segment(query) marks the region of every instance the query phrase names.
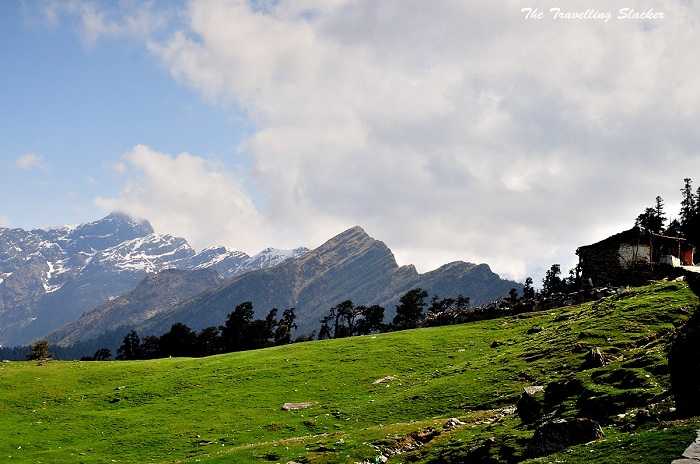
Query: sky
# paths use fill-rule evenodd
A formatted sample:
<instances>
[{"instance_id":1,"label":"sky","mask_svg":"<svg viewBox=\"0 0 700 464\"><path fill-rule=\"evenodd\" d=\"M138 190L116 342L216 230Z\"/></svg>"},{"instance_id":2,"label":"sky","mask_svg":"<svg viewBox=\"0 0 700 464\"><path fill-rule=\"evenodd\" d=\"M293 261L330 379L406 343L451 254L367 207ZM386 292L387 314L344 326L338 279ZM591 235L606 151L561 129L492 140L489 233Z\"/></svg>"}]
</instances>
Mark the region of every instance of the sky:
<instances>
[{"instance_id":1,"label":"sky","mask_svg":"<svg viewBox=\"0 0 700 464\"><path fill-rule=\"evenodd\" d=\"M11 0L0 3L0 215L0 225L27 228L92 221L115 209L150 220L158 231L183 236L198 248L220 244L251 253L266 247L315 246L352 225L359 225L392 248L400 264L414 264L423 272L455 260L488 263L497 272L510 278L539 277L552 262L566 269L576 263L575 248L631 226L637 214L660 194L666 198L669 212L675 215L682 178L700 174L700 86L699 7L685 0L567 1L365 0L217 0L169 1ZM621 7L647 14L619 16ZM524 8L540 9L531 15Z\"/></svg>"}]
</instances>

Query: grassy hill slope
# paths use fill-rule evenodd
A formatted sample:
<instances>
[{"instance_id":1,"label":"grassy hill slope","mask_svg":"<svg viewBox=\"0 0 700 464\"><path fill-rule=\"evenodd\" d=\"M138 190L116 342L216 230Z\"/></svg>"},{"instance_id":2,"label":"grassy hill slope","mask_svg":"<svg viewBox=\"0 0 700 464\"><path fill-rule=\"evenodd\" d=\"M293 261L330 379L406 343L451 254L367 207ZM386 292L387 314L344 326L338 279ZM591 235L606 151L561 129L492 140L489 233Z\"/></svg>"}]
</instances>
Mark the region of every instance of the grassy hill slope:
<instances>
[{"instance_id":1,"label":"grassy hill slope","mask_svg":"<svg viewBox=\"0 0 700 464\"><path fill-rule=\"evenodd\" d=\"M431 426L440 431L447 418L458 417L468 425L442 434L420 448L392 457L390 462L457 462L467 449L489 436L509 445L517 457L534 431L522 425L512 409L523 387L574 376L582 382L588 395L606 401L605 407L620 410L667 396L668 380L664 350L671 333L699 303L695 296L683 283L665 282L643 287L595 303L521 316L461 325L293 345L199 359L172 359L136 362L51 362L43 365L27 362L0 363L0 461L23 463L145 463L198 462L206 463L267 462L374 462L380 450L405 444L407 435ZM605 428L607 440L532 462L614 462L595 457L632 459L636 462L671 462L694 436L695 421L643 426L632 433L613 426ZM605 368L582 370L586 350L596 345L615 360ZM312 408L298 411L281 411L285 402L313 402ZM594 403L579 404L571 401L562 414L571 414ZM620 371L634 381L621 383L614 373ZM395 378L382 383L374 383L387 375ZM543 330L528 334L534 325Z\"/></svg>"}]
</instances>

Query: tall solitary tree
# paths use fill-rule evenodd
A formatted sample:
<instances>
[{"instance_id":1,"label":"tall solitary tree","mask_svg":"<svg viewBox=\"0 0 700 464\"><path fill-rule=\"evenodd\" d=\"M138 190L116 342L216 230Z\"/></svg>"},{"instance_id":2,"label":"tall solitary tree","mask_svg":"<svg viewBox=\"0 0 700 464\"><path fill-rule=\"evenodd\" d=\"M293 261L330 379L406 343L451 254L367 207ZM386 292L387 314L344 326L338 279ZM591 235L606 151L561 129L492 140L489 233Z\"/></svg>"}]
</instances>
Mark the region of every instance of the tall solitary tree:
<instances>
[{"instance_id":1,"label":"tall solitary tree","mask_svg":"<svg viewBox=\"0 0 700 464\"><path fill-rule=\"evenodd\" d=\"M228 352L244 350L246 346L247 330L254 317L253 302L245 302L236 306L233 312L229 314L223 326L220 327L224 349Z\"/></svg>"},{"instance_id":2,"label":"tall solitary tree","mask_svg":"<svg viewBox=\"0 0 700 464\"><path fill-rule=\"evenodd\" d=\"M691 178L684 178L684 186L681 190L682 197L681 202L681 208L679 216L682 229L684 233L688 236L690 231L691 224L696 214L696 198L693 191Z\"/></svg>"},{"instance_id":3,"label":"tall solitary tree","mask_svg":"<svg viewBox=\"0 0 700 464\"><path fill-rule=\"evenodd\" d=\"M295 308L288 308L283 313L274 333L274 341L275 345L289 344L292 340L292 333L297 329Z\"/></svg>"},{"instance_id":4,"label":"tall solitary tree","mask_svg":"<svg viewBox=\"0 0 700 464\"><path fill-rule=\"evenodd\" d=\"M655 200L655 213L656 217L659 222L659 234L665 226L667 220L666 215L664 209L665 204L663 199L661 196L657 196Z\"/></svg>"},{"instance_id":5,"label":"tall solitary tree","mask_svg":"<svg viewBox=\"0 0 700 464\"><path fill-rule=\"evenodd\" d=\"M561 269L559 264L553 264L548 271L547 271L543 280L542 294L547 295L561 291L562 289Z\"/></svg>"},{"instance_id":6,"label":"tall solitary tree","mask_svg":"<svg viewBox=\"0 0 700 464\"><path fill-rule=\"evenodd\" d=\"M527 277L524 284L523 291L523 298L526 299L531 299L535 297L535 290L533 286L533 280L531 277Z\"/></svg>"},{"instance_id":7,"label":"tall solitary tree","mask_svg":"<svg viewBox=\"0 0 700 464\"><path fill-rule=\"evenodd\" d=\"M409 291L400 298L399 304L396 308L396 315L393 321L394 326L399 329L408 329L417 327L420 322L423 318L423 311L426 305L425 300L428 296L427 292L420 288L416 288Z\"/></svg>"},{"instance_id":8,"label":"tall solitary tree","mask_svg":"<svg viewBox=\"0 0 700 464\"><path fill-rule=\"evenodd\" d=\"M51 357L49 350L49 345L47 340L39 340L31 345L31 350L28 356L28 360L45 360Z\"/></svg>"}]
</instances>

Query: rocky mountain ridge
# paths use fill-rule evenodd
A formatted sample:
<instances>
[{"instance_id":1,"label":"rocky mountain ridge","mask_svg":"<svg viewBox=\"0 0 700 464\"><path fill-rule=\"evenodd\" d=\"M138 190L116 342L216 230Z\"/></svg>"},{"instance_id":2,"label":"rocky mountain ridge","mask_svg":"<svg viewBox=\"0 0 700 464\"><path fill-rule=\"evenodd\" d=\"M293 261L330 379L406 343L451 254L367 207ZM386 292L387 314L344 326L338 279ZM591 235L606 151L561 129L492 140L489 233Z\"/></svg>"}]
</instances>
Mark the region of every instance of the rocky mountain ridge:
<instances>
[{"instance_id":1,"label":"rocky mountain ridge","mask_svg":"<svg viewBox=\"0 0 700 464\"><path fill-rule=\"evenodd\" d=\"M298 334L308 334L318 328L319 319L333 306L346 299L351 299L357 304L379 304L387 308L386 321L393 317L394 307L401 295L414 287L424 288L430 295L453 296L460 294L469 296L474 304L480 304L506 295L511 288L521 289L521 284L502 279L485 264L454 262L422 275L412 266L398 266L391 250L382 242L371 237L360 227L352 227L317 248L295 258L289 259L276 266L235 276L220 286L206 291L133 327L145 334L158 334L167 331L173 323L182 322L196 329L221 324L229 312L238 304L245 301L253 301L257 317L261 317L272 308L297 308Z\"/></svg>"}]
</instances>

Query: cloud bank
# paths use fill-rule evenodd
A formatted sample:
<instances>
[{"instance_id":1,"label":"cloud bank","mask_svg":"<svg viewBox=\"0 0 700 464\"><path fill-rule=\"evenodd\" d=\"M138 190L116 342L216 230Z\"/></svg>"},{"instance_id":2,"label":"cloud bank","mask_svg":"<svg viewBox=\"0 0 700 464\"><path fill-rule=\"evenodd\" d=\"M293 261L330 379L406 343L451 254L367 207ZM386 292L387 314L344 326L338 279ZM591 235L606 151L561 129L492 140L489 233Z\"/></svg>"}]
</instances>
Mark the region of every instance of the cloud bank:
<instances>
[{"instance_id":1,"label":"cloud bank","mask_svg":"<svg viewBox=\"0 0 700 464\"><path fill-rule=\"evenodd\" d=\"M135 216L148 219L158 231L176 233L188 238L194 246L201 248L217 243L245 249L258 249L265 245L265 227L257 210L234 177L223 173L220 167L202 158L185 153L172 156L158 152L146 146L138 145L125 155L121 173L129 176L124 188L118 198L97 198L96 203L105 210L125 211Z\"/></svg>"},{"instance_id":2,"label":"cloud bank","mask_svg":"<svg viewBox=\"0 0 700 464\"><path fill-rule=\"evenodd\" d=\"M176 79L215 103L243 108L257 129L241 148L255 161L248 176L259 195L258 208L237 182L217 177L210 189L189 191L178 176L194 172L208 183L213 174L191 155L166 156L140 146L128 157L131 167L143 173L145 186L132 182L120 198L100 201L150 217L161 211L176 211L173 219L162 218L163 225L203 242L237 241L241 248L260 238L313 245L348 226L359 224L393 248L402 263L415 262L423 271L449 260L486 261L505 275L520 278L553 262L574 263L573 249L632 223L637 212L659 192L672 199L682 177L700 172L699 137L700 112L698 7L689 2L657 0L653 8L665 12L663 21L526 21L519 1L470 2L445 0L430 3L410 0L361 0L248 2L240 0L204 0L188 3L165 39L145 39L146 46ZM631 0L617 6L607 2L566 2L570 10L633 8L643 10L648 4ZM156 172L154 159L172 171ZM252 224L242 231L239 216ZM232 210L231 220L219 219Z\"/></svg>"}]
</instances>

